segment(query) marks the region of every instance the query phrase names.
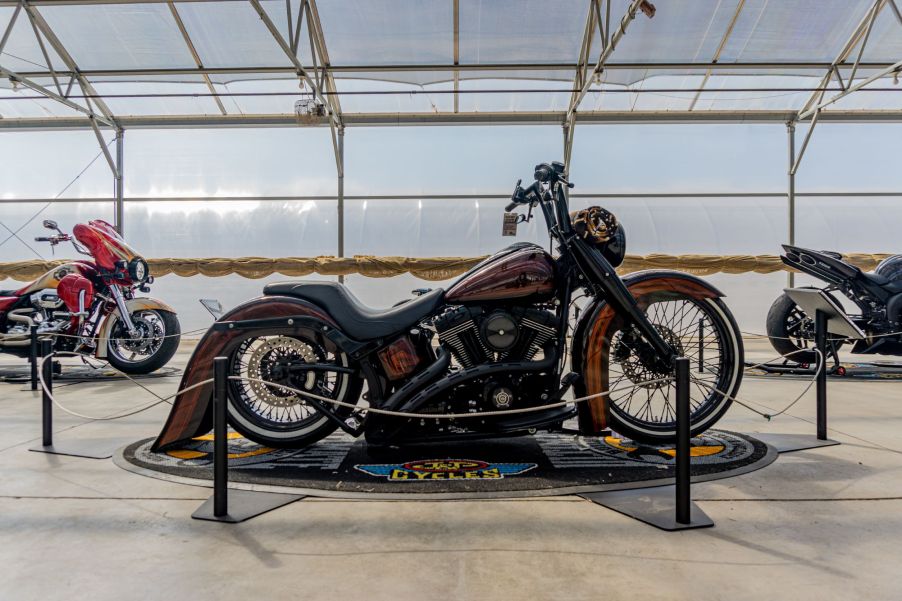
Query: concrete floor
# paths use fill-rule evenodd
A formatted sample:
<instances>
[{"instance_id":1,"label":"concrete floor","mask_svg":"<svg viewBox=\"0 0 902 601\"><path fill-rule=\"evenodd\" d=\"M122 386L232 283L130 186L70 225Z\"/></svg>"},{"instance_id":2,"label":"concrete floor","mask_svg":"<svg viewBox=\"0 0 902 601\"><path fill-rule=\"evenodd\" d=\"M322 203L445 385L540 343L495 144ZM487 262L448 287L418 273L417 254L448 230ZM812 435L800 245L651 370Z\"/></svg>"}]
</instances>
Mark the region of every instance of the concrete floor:
<instances>
[{"instance_id":1,"label":"concrete floor","mask_svg":"<svg viewBox=\"0 0 902 601\"><path fill-rule=\"evenodd\" d=\"M716 528L667 534L576 497L529 500L456 502L379 502L304 500L237 526L195 521L189 516L210 491L138 476L115 467L111 460L92 460L27 452L40 432L39 397L21 384L0 385L0 600L107 599L505 599L751 599L902 600L902 438L902 381L830 381L830 433L842 446L783 455L772 466L749 475L693 486L693 498L716 523ZM57 387L59 401L80 412L102 416L140 405L153 398L126 382ZM115 422L87 422L56 412L57 440L110 436L135 439L156 434L168 409L162 406ZM718 427L750 432L813 433L813 391L786 414L769 423L736 404ZM806 385L800 380L747 378L740 396L758 408L780 409ZM142 382L160 395L175 392L177 377ZM754 341L749 358L766 359L771 351ZM174 364L183 364L188 355L178 354Z\"/></svg>"}]
</instances>

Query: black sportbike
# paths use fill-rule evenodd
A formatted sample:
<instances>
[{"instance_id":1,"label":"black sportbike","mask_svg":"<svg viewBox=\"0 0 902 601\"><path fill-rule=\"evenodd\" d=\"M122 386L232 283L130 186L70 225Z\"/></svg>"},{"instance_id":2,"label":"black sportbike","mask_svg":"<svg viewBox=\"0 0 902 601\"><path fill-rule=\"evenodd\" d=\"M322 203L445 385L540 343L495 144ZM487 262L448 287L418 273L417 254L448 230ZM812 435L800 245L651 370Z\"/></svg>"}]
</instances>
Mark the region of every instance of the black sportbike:
<instances>
[{"instance_id":1,"label":"black sportbike","mask_svg":"<svg viewBox=\"0 0 902 601\"><path fill-rule=\"evenodd\" d=\"M197 347L184 373L181 390L210 378L214 356L228 357L230 368L228 417L235 430L262 445L303 448L339 428L376 446L421 441L528 434L539 429L557 429L576 416L581 433L596 434L610 427L639 441L662 442L675 438L674 359L680 355L692 359L691 430L694 435L710 427L725 413L741 382L744 353L739 331L718 290L697 277L674 271L646 271L619 278L615 270L625 255L625 231L612 214L597 206L570 214L563 164L538 164L534 182L524 189L518 183L504 218L506 229L528 220L539 206L558 252L553 256L534 243L513 244L478 264L445 290L437 288L386 310L365 307L342 284L296 281L266 285L262 296L245 303L219 318ZM154 449L166 449L211 429L211 384L205 384L179 394ZM582 290L591 300L570 332L570 316L574 298ZM577 397L593 396L588 402L560 404L570 390ZM400 412L405 416L379 414L371 409ZM510 212L519 207L527 208L527 215Z\"/></svg>"},{"instance_id":2,"label":"black sportbike","mask_svg":"<svg viewBox=\"0 0 902 601\"><path fill-rule=\"evenodd\" d=\"M868 273L845 261L840 253L812 250L783 244L785 254L781 255L782 261L787 265L826 282L822 290L833 298L839 308L843 306L836 295L842 294L860 310L860 314L848 314L849 318L866 334L866 338L853 341L830 334L828 338L831 353L838 364L838 350L845 344L854 343L851 353L898 355L902 354L902 336L894 333L902 331L902 255L894 255L881 262L873 273ZM816 352L805 350L814 347L814 318L808 315L784 293L775 300L768 313L766 325L767 334L773 347L782 355L791 355L788 359L800 363L812 364L816 362Z\"/></svg>"}]
</instances>

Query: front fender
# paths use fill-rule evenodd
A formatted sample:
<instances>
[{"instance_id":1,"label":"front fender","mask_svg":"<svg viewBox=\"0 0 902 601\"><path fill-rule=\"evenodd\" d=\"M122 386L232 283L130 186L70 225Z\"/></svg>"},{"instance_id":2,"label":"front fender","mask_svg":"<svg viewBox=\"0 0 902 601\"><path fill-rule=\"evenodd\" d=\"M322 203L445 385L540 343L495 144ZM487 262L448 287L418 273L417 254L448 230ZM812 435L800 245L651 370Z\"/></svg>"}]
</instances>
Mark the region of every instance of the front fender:
<instances>
[{"instance_id":1,"label":"front fender","mask_svg":"<svg viewBox=\"0 0 902 601\"><path fill-rule=\"evenodd\" d=\"M574 388L578 397L606 392L608 384L601 366L606 359L609 345L609 330L615 316L613 309L601 298L596 298L586 307L575 328L571 346L571 368L583 376ZM633 273L623 277L623 282L637 300L643 295L653 292L683 294L699 299L724 297L723 293L714 286L698 277L687 273L667 270L647 270ZM593 435L607 428L609 423L609 409L606 395L578 404L579 428L583 434Z\"/></svg>"},{"instance_id":2,"label":"front fender","mask_svg":"<svg viewBox=\"0 0 902 601\"><path fill-rule=\"evenodd\" d=\"M119 311L116 307L106 318L102 324L97 336L97 347L96 356L99 358L106 358L108 349L108 341L115 325L120 319ZM129 314L142 310L159 310L166 311L176 314L176 310L164 302L154 298L146 297L136 297L125 302Z\"/></svg>"},{"instance_id":3,"label":"front fender","mask_svg":"<svg viewBox=\"0 0 902 601\"><path fill-rule=\"evenodd\" d=\"M212 428L212 401L213 384L209 383L177 395L165 424L153 445L152 450L159 451L205 433ZM213 359L219 356L228 356L245 338L284 333L284 326L271 326L266 327L219 330L212 326L197 345L186 367L179 386L180 390L213 377ZM272 318L287 316L307 316L335 326L334 322L322 309L297 298L278 296L267 296L253 299L237 307L219 318L216 322Z\"/></svg>"}]
</instances>

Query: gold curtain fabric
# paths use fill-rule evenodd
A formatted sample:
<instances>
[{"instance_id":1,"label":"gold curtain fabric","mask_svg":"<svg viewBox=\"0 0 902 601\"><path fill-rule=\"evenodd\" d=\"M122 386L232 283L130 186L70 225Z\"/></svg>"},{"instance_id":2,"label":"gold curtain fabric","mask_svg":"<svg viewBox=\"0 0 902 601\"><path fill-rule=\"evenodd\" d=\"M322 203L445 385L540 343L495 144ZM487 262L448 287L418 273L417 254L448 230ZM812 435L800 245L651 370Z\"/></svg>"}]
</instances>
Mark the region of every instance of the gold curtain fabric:
<instances>
[{"instance_id":1,"label":"gold curtain fabric","mask_svg":"<svg viewBox=\"0 0 902 601\"><path fill-rule=\"evenodd\" d=\"M323 275L349 275L356 274L376 278L391 277L407 273L424 280L437 281L449 279L463 273L485 257L444 257L426 258L358 256L343 258L327 256L307 258L298 257L276 258L253 257L233 258L171 258L149 259L150 271L156 277L172 274L184 277L199 275L214 277L236 274L249 279L259 279L276 273L289 277L300 277L315 273ZM628 255L618 272L623 274L646 269L672 269L700 275L719 273L737 274L750 272L769 273L788 269L776 255L678 255L651 254L647 255ZM0 263L0 280L30 281L67 260L30 260L26 261ZM844 259L866 271L873 270L879 262L890 255L884 254L848 253L843 255Z\"/></svg>"}]
</instances>

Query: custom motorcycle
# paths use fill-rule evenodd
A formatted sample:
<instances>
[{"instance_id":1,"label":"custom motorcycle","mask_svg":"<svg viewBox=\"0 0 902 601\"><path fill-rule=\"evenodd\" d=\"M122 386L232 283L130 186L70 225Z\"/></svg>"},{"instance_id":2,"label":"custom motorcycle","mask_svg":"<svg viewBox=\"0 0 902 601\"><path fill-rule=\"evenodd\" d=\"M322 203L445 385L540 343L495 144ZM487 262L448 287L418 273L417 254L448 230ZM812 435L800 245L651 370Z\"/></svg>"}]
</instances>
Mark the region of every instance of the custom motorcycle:
<instances>
[{"instance_id":1,"label":"custom motorcycle","mask_svg":"<svg viewBox=\"0 0 902 601\"><path fill-rule=\"evenodd\" d=\"M274 447L301 447L312 444L339 428L378 447L420 441L515 435L563 428L562 424L575 416L580 432L594 435L611 428L638 441L661 442L675 438L674 358L682 356L692 359L691 430L695 435L710 427L726 412L742 378L743 350L739 331L718 290L698 278L680 272L646 271L619 278L614 269L625 255L625 231L612 214L596 206L570 215L563 164L538 164L534 182L524 190L518 182L505 216L505 227L529 220L538 205L558 251L555 257L531 242L514 244L476 265L447 289L433 289L391 309L379 310L363 306L342 284L318 282L290 282L267 284L262 295L221 316L197 346L181 381L181 390L211 378L214 357L229 358L228 417L233 428L251 440ZM210 430L212 383L179 393L154 449L168 449ZM580 289L591 299L571 333L568 327L572 304ZM591 397L588 401L559 406L570 390L577 397ZM372 408L415 415L377 415ZM463 415L449 420L435 417L442 414ZM527 208L527 215L511 213L517 207Z\"/></svg>"},{"instance_id":2,"label":"custom motorcycle","mask_svg":"<svg viewBox=\"0 0 902 601\"><path fill-rule=\"evenodd\" d=\"M831 354L838 365L838 350L845 344L854 343L851 353L897 355L902 354L902 335L896 333L902 331L902 255L895 255L882 261L873 273L869 273L843 260L841 254L828 251L817 251L783 244L784 254L780 256L784 264L828 283L822 290L832 297L838 307L843 307L836 295L841 294L851 301L862 313L847 315L865 334L865 338L853 341L831 334L827 336ZM809 316L784 293L775 300L767 315L766 330L772 346L782 355L792 354L790 360L811 365L817 361L816 352L805 350L814 347L815 329L813 316Z\"/></svg>"},{"instance_id":3,"label":"custom motorcycle","mask_svg":"<svg viewBox=\"0 0 902 601\"><path fill-rule=\"evenodd\" d=\"M170 360L178 348L180 328L176 313L169 305L153 298L137 297L135 292L147 293L153 280L146 261L129 246L109 223L99 219L75 226L71 235L62 232L55 221L45 220L43 226L56 232L53 236L34 238L39 242L48 242L53 246L70 241L79 253L91 256L93 260L75 260L56 267L20 289L0 291L0 351L25 356L29 355L30 327L35 325L39 336L51 335L54 350L90 353L109 362L115 368L128 374L144 374L157 370Z\"/></svg>"}]
</instances>

